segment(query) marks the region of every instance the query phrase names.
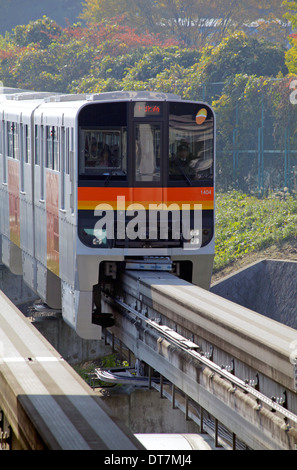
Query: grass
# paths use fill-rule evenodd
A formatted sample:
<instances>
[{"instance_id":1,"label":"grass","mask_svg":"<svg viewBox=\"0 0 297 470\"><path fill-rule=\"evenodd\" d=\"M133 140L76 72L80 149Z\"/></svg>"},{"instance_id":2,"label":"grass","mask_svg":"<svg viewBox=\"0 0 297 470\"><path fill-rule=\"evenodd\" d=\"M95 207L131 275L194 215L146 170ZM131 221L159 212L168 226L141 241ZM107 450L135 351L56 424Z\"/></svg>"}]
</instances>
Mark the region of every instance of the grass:
<instances>
[{"instance_id":1,"label":"grass","mask_svg":"<svg viewBox=\"0 0 297 470\"><path fill-rule=\"evenodd\" d=\"M297 200L296 196L290 195L285 192L273 193L267 197L260 199L254 196L247 195L238 191L231 191L226 193L216 194L216 253L214 267L214 272L219 271L238 259L243 257L249 253L263 249L273 244L279 243L287 239L297 238Z\"/></svg>"},{"instance_id":2,"label":"grass","mask_svg":"<svg viewBox=\"0 0 297 470\"><path fill-rule=\"evenodd\" d=\"M130 365L125 361L120 361L118 358L116 353L103 357L94 362L92 361L88 361L77 365L73 365L73 369L80 375L82 379L90 385L92 385L93 381L93 377L95 373L95 368L102 368L106 369L116 367L127 367ZM108 386L109 387L114 385L107 384L97 379L96 380L96 386L104 387Z\"/></svg>"}]
</instances>

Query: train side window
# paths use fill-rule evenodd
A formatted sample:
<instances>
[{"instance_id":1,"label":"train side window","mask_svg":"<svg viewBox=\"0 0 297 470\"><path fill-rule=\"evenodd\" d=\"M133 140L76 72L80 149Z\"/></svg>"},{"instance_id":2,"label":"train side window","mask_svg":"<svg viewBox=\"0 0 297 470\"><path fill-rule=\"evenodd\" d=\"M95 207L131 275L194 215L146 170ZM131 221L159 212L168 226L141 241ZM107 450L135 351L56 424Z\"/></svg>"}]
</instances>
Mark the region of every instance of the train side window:
<instances>
[{"instance_id":1,"label":"train side window","mask_svg":"<svg viewBox=\"0 0 297 470\"><path fill-rule=\"evenodd\" d=\"M19 140L18 127L17 123L8 121L7 124L7 138L8 146L7 151L8 151L7 155L12 158L17 159L19 159Z\"/></svg>"},{"instance_id":2,"label":"train side window","mask_svg":"<svg viewBox=\"0 0 297 470\"><path fill-rule=\"evenodd\" d=\"M74 130L72 127L70 130L69 149L69 159L68 164L69 162L68 169L69 173L72 179L73 175L74 165Z\"/></svg>"},{"instance_id":3,"label":"train side window","mask_svg":"<svg viewBox=\"0 0 297 470\"><path fill-rule=\"evenodd\" d=\"M46 168L52 169L58 171L60 166L59 155L59 128L56 126L46 126Z\"/></svg>"},{"instance_id":4,"label":"train side window","mask_svg":"<svg viewBox=\"0 0 297 470\"><path fill-rule=\"evenodd\" d=\"M66 128L65 137L65 164L64 171L65 169L65 174L69 175L69 165L70 149L69 132L69 128Z\"/></svg>"},{"instance_id":5,"label":"train side window","mask_svg":"<svg viewBox=\"0 0 297 470\"><path fill-rule=\"evenodd\" d=\"M13 151L13 142L11 130L12 123L9 121L8 120L6 124L7 128L7 155L8 157L12 157Z\"/></svg>"},{"instance_id":6,"label":"train side window","mask_svg":"<svg viewBox=\"0 0 297 470\"><path fill-rule=\"evenodd\" d=\"M56 125L54 129L53 140L53 169L57 171L61 170L60 169L60 159L59 144L60 130Z\"/></svg>"},{"instance_id":7,"label":"train side window","mask_svg":"<svg viewBox=\"0 0 297 470\"><path fill-rule=\"evenodd\" d=\"M34 132L35 130L35 140L34 145L35 159L35 163L36 165L40 165L40 148L39 133L39 129L38 125L35 125Z\"/></svg>"},{"instance_id":8,"label":"train side window","mask_svg":"<svg viewBox=\"0 0 297 470\"><path fill-rule=\"evenodd\" d=\"M53 156L52 134L52 128L48 126L46 126L46 168L52 168Z\"/></svg>"},{"instance_id":9,"label":"train side window","mask_svg":"<svg viewBox=\"0 0 297 470\"><path fill-rule=\"evenodd\" d=\"M24 134L23 138L24 158L25 163L31 163L31 157L30 153L31 151L29 130L28 125L24 125L23 130Z\"/></svg>"},{"instance_id":10,"label":"train side window","mask_svg":"<svg viewBox=\"0 0 297 470\"><path fill-rule=\"evenodd\" d=\"M74 146L73 141L73 129L71 128L66 128L65 131L65 137L64 135L65 141L65 161L64 170L65 174L70 175L70 171L71 166L70 162L71 158L74 158L73 150Z\"/></svg>"},{"instance_id":11,"label":"train side window","mask_svg":"<svg viewBox=\"0 0 297 470\"><path fill-rule=\"evenodd\" d=\"M15 122L14 137L14 158L20 160L20 125L16 123Z\"/></svg>"},{"instance_id":12,"label":"train side window","mask_svg":"<svg viewBox=\"0 0 297 470\"><path fill-rule=\"evenodd\" d=\"M27 126L23 124L21 124L20 127L20 158L22 161L23 162L27 162L27 155L26 136L26 128Z\"/></svg>"}]
</instances>

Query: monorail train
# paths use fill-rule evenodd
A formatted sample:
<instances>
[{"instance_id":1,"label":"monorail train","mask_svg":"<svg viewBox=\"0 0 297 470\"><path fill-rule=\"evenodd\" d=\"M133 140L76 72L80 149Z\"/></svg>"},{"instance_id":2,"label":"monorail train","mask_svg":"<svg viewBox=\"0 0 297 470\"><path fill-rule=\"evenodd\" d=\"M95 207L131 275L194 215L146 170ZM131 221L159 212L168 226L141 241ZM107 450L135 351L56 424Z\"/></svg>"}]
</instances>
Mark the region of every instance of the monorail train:
<instances>
[{"instance_id":1,"label":"monorail train","mask_svg":"<svg viewBox=\"0 0 297 470\"><path fill-rule=\"evenodd\" d=\"M104 319L100 307L100 284L107 279L115 278L121 268L153 269L172 269L178 276L204 288L209 288L214 256L214 184L215 118L212 110L206 103L186 101L175 95L150 92L111 92L89 95L67 95L26 91L1 88L0 93L0 221L2 262L15 274L22 274L24 281L49 307L62 309L63 318L82 338L99 340Z\"/></svg>"}]
</instances>

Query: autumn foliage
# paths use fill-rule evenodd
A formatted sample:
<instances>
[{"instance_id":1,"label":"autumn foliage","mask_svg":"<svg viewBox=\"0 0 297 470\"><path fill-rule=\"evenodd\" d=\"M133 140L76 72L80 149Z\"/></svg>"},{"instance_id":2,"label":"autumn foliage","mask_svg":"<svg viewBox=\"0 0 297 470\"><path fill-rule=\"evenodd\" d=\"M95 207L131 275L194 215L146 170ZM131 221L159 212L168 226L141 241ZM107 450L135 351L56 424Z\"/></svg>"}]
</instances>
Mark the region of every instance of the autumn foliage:
<instances>
[{"instance_id":1,"label":"autumn foliage","mask_svg":"<svg viewBox=\"0 0 297 470\"><path fill-rule=\"evenodd\" d=\"M293 75L297 75L297 35L293 32L289 37L290 47L286 49L275 41L268 41L242 31L231 32L227 29L224 38L214 42L214 34L208 43L198 42L189 46L189 40L182 41L179 34L171 34L140 27L138 23L132 28L131 15L128 22L126 15L108 18L98 22L69 24L62 28L54 21L47 17L17 27L10 33L0 37L0 79L5 86L33 90L56 91L64 93L94 93L117 90L153 90L178 94L186 99L208 101L216 110L218 127L217 140L217 170L220 174L219 183L223 189L228 189L231 180L242 187L258 186L258 159L262 129L267 129L267 146L272 145L276 152L268 155L275 174L273 182L284 172L280 157L290 145L297 147L297 133L293 132L288 139L287 132L290 123L297 120L295 108L290 107L289 96L289 85ZM236 157L241 152L242 168L234 168ZM254 171L250 172L250 165L254 161ZM213 2L207 2L210 8Z\"/></svg>"},{"instance_id":2,"label":"autumn foliage","mask_svg":"<svg viewBox=\"0 0 297 470\"><path fill-rule=\"evenodd\" d=\"M17 26L9 36L0 40L0 75L2 82L9 86L36 89L66 91L73 80L79 80L82 76L90 74L96 65L107 57L118 57L139 49L155 47L166 47L177 45L177 42L171 39L163 40L158 35L147 32L139 33L134 29L122 23L123 18L119 17L103 24L96 24L83 26L79 23L62 28L46 16L26 26Z\"/></svg>"}]
</instances>

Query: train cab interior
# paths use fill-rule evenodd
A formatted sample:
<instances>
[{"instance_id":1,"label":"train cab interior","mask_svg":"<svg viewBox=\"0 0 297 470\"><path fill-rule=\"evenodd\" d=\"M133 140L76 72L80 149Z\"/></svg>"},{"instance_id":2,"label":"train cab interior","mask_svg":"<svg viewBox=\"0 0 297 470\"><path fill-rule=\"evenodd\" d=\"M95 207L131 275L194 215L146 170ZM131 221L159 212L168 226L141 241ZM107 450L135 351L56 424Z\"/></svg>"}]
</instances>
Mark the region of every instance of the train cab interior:
<instances>
[{"instance_id":1,"label":"train cab interior","mask_svg":"<svg viewBox=\"0 0 297 470\"><path fill-rule=\"evenodd\" d=\"M181 103L150 102L112 102L110 103L97 103L91 106L87 106L82 109L79 116L79 178L83 181L96 179L97 183L104 185L108 182L120 183L124 182L130 186L137 185L156 185L164 186L177 184L194 185L200 185L199 181L213 178L213 120L211 115L203 125L197 125L194 119L197 112L197 105Z\"/></svg>"}]
</instances>

